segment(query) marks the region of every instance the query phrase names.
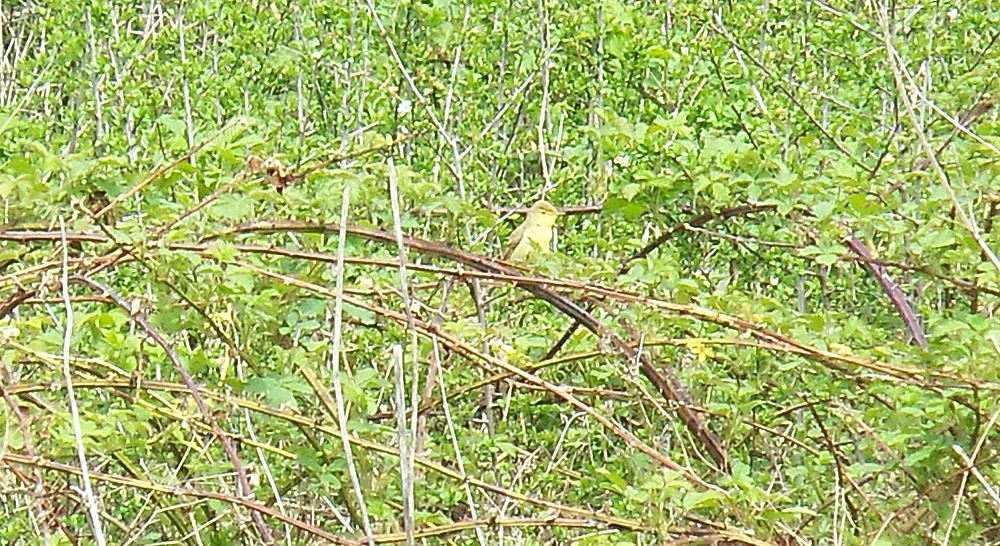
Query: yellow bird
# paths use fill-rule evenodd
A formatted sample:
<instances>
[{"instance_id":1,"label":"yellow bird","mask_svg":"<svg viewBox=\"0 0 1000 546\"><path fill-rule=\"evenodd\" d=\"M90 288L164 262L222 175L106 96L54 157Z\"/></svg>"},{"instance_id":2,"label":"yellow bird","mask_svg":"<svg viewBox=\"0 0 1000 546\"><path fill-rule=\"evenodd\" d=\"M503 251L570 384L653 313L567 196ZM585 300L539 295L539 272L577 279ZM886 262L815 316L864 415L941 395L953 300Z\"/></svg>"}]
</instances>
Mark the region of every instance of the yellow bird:
<instances>
[{"instance_id":1,"label":"yellow bird","mask_svg":"<svg viewBox=\"0 0 1000 546\"><path fill-rule=\"evenodd\" d=\"M528 211L525 220L511 235L502 258L513 263L524 263L535 251L546 252L550 250L554 224L562 214L552 205L546 201L542 200L534 204Z\"/></svg>"}]
</instances>

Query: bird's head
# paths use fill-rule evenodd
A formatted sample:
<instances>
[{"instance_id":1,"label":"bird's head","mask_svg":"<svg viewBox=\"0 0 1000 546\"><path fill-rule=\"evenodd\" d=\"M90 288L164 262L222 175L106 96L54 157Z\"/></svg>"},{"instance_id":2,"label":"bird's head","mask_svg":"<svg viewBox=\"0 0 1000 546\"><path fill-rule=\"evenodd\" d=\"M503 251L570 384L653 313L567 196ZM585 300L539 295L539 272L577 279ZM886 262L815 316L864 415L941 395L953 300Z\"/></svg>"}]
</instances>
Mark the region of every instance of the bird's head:
<instances>
[{"instance_id":1,"label":"bird's head","mask_svg":"<svg viewBox=\"0 0 1000 546\"><path fill-rule=\"evenodd\" d=\"M541 225L550 226L554 225L557 219L563 214L551 204L544 200L540 200L533 205L527 212L527 223L534 225Z\"/></svg>"}]
</instances>

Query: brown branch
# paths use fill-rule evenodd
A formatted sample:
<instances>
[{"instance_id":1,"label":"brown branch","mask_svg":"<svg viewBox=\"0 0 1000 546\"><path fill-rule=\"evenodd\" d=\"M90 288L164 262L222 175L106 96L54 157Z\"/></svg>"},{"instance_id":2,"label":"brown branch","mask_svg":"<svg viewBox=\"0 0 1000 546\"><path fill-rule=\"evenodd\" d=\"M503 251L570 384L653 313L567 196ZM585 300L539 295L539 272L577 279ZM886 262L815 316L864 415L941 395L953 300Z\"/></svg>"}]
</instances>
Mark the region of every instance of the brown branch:
<instances>
[{"instance_id":1,"label":"brown branch","mask_svg":"<svg viewBox=\"0 0 1000 546\"><path fill-rule=\"evenodd\" d=\"M991 98L987 98L978 102L966 111L961 113L958 117L958 125L967 129L974 124L984 115L991 111L996 106L996 99ZM961 131L959 127L955 127L944 141L935 152L935 157L940 155L951 143L954 139ZM923 158L915 163L912 167L911 171L922 171L928 169L932 163L928 158ZM902 184L898 184L889 190L895 189Z\"/></svg>"},{"instance_id":2,"label":"brown branch","mask_svg":"<svg viewBox=\"0 0 1000 546\"><path fill-rule=\"evenodd\" d=\"M603 209L605 203L602 202L589 205L574 205L557 207L561 214L566 215L574 215L595 214L600 213ZM499 207L487 204L486 208L495 214L505 215L508 214L526 214L530 207L515 207L511 208L505 207Z\"/></svg>"},{"instance_id":3,"label":"brown branch","mask_svg":"<svg viewBox=\"0 0 1000 546\"><path fill-rule=\"evenodd\" d=\"M461 250L444 244L411 237L404 237L403 241L408 248L424 253L444 257L479 271L505 275L518 287L549 303L565 314L579 322L599 338L613 347L629 362L638 362L640 370L656 387L665 398L676 403L680 418L708 452L717 465L726 472L730 467L729 456L720 439L708 429L700 416L691 409L693 404L689 394L671 369L658 370L647 353L640 353L614 332L598 320L594 316L568 297L540 284L517 282L523 276L517 269L490 258ZM220 234L219 236L247 233L270 233L291 231L308 232L338 232L341 226L334 224L316 224L284 221L246 224ZM386 244L395 244L395 237L388 232L364 227L351 226L346 229L350 234Z\"/></svg>"},{"instance_id":4,"label":"brown branch","mask_svg":"<svg viewBox=\"0 0 1000 546\"><path fill-rule=\"evenodd\" d=\"M688 230L693 227L701 227L715 220L725 220L736 217L746 216L754 213L774 210L777 205L767 205L747 204L722 209L718 211L711 211L692 217L685 221L672 226L640 250L625 259L619 273L624 275L630 268L631 262L645 257L661 246L674 235Z\"/></svg>"},{"instance_id":5,"label":"brown branch","mask_svg":"<svg viewBox=\"0 0 1000 546\"><path fill-rule=\"evenodd\" d=\"M95 480L159 493L217 500L225 503L246 507L259 516L265 514L291 526L329 541L334 544L346 546L356 546L363 543L337 536L324 530L286 515L250 498L203 490L157 483L101 472L91 471L90 476ZM34 457L17 454L9 451L0 454L0 462L6 466L15 464L73 475L77 475L81 472L78 467Z\"/></svg>"},{"instance_id":6,"label":"brown branch","mask_svg":"<svg viewBox=\"0 0 1000 546\"><path fill-rule=\"evenodd\" d=\"M6 318L9 314L21 304L33 296L35 292L23 289L18 289L15 293L2 302L0 302L0 319Z\"/></svg>"},{"instance_id":7,"label":"brown branch","mask_svg":"<svg viewBox=\"0 0 1000 546\"><path fill-rule=\"evenodd\" d=\"M214 434L219 440L232 464L237 475L240 496L252 498L253 494L245 469L234 446L220 426L201 395L193 378L181 362L179 356L172 346L156 329L144 314L131 312L131 304L104 284L87 277L75 275L70 277L71 281L101 292L114 300L115 304L125 311L134 322L143 329L152 340L163 349L188 388L202 416L212 428ZM259 511L253 511L251 515L264 541L268 544L274 543L272 533Z\"/></svg>"},{"instance_id":8,"label":"brown branch","mask_svg":"<svg viewBox=\"0 0 1000 546\"><path fill-rule=\"evenodd\" d=\"M618 274L625 274L630 268L631 262L646 256L664 244L669 238L678 233L703 226L716 219L724 220L729 218L751 214L757 212L774 209L775 205L743 205L724 209L718 212L708 212L690 218L686 221L675 225L670 228L645 247L624 260ZM561 351L564 346L580 326L579 322L574 321L561 337L547 352L543 358L545 360L552 358Z\"/></svg>"},{"instance_id":9,"label":"brown branch","mask_svg":"<svg viewBox=\"0 0 1000 546\"><path fill-rule=\"evenodd\" d=\"M330 166L337 163L364 156L370 154L390 150L398 145L414 139L426 133L427 129L422 129L404 135L395 139L377 146L362 149L340 154L335 154L324 160L304 168L292 175L294 180L300 180L312 173Z\"/></svg>"},{"instance_id":10,"label":"brown branch","mask_svg":"<svg viewBox=\"0 0 1000 546\"><path fill-rule=\"evenodd\" d=\"M26 242L41 241L50 242L59 241L61 236L59 231L39 230L21 230L19 231L0 231L3 240L11 241ZM103 243L108 241L107 237L98 233L66 232L66 238L67 242L82 242Z\"/></svg>"},{"instance_id":11,"label":"brown branch","mask_svg":"<svg viewBox=\"0 0 1000 546\"><path fill-rule=\"evenodd\" d=\"M654 338L642 340L643 347L669 346L688 347L695 344L750 347L776 352L780 352L783 348L773 344L764 343L748 339L685 338L681 339L661 339ZM553 366L595 358L604 354L601 350L595 350L579 353L571 354L558 358L540 360L524 367L524 371L535 372ZM463 385L447 395L447 399L453 399L478 389L487 384L500 382L512 378L513 374L505 372L500 372L470 383ZM441 397L421 403L419 409L421 413L430 411L442 403ZM386 419L393 416L391 411L385 410L370 415L368 419L377 421ZM582 388L572 388L572 392L582 391ZM639 343L633 340L632 344L638 347Z\"/></svg>"},{"instance_id":12,"label":"brown branch","mask_svg":"<svg viewBox=\"0 0 1000 546\"><path fill-rule=\"evenodd\" d=\"M444 331L432 324L416 320L411 323L421 335L437 340L452 351L476 363L483 362L511 373L525 380L543 387L589 416L623 440L630 446L638 449L666 467L676 471L692 483L703 489L717 489L690 470L677 463L648 445L618 423L604 416L566 391L502 359L487 354L449 333ZM328 288L242 262L235 262L243 267L264 276L329 297L336 297L336 293ZM410 325L405 314L371 304L360 299L343 295L344 301L396 322L401 325Z\"/></svg>"},{"instance_id":13,"label":"brown branch","mask_svg":"<svg viewBox=\"0 0 1000 546\"><path fill-rule=\"evenodd\" d=\"M845 237L845 245L864 260L864 266L876 279L899 313L910 334L910 342L924 349L928 349L928 344L921 320L913 309L902 289L893 280L884 266L873 262L871 253L864 243L852 233Z\"/></svg>"},{"instance_id":14,"label":"brown branch","mask_svg":"<svg viewBox=\"0 0 1000 546\"><path fill-rule=\"evenodd\" d=\"M437 537L443 537L479 527L502 528L530 527L534 529L543 528L594 528L599 526L598 522L578 518L550 517L548 518L492 518L488 520L469 520L429 527L415 533L413 538L422 539ZM668 527L664 530L666 534L677 539L673 544L720 544L758 546L777 546L773 543L761 540L740 532L728 529ZM385 544L402 543L407 539L404 533L379 534L374 537L377 544Z\"/></svg>"},{"instance_id":15,"label":"brown branch","mask_svg":"<svg viewBox=\"0 0 1000 546\"><path fill-rule=\"evenodd\" d=\"M465 271L414 263L411 268L432 273L461 277L467 277L512 283L522 286L530 284L567 290L577 290L602 298L641 305L707 321L748 334L763 341L773 343L787 351L829 366L844 364L876 372L923 388L934 389L949 388L947 383L927 383L928 377L958 384L974 389L1000 390L1000 384L974 379L939 371L913 369L821 350L739 318L690 305L682 305L639 294L571 280L524 276L505 267L509 273L483 270ZM269 246L236 244L235 248L242 252L269 254L302 259L331 262L334 258L327 254L311 251L302 251ZM271 232L283 231L274 223L264 223L235 228L217 236L255 231L264 231L267 226ZM345 262L397 268L398 262L360 257L348 257ZM169 249L202 252L209 248L209 244L171 243L164 246ZM281 223L285 231L291 231L293 224L300 226L300 231L320 231L318 225L302 223ZM872 263L883 263L892 267L905 267L897 264L871 259ZM59 239L59 232L50 232L50 240ZM11 234L0 232L0 241ZM471 254L476 257L495 263L490 259ZM851 257L859 261L865 261L858 257ZM989 289L979 287L983 292Z\"/></svg>"},{"instance_id":16,"label":"brown branch","mask_svg":"<svg viewBox=\"0 0 1000 546\"><path fill-rule=\"evenodd\" d=\"M1000 296L1000 290L992 288L963 279L949 276L945 274L935 271L927 266L923 266L911 265L899 262L876 258L866 258L850 254L842 254L840 258L846 260L864 262L921 274L946 282L973 294L983 293L996 296Z\"/></svg>"},{"instance_id":17,"label":"brown branch","mask_svg":"<svg viewBox=\"0 0 1000 546\"><path fill-rule=\"evenodd\" d=\"M673 226L642 249L624 260L618 274L625 274L630 268L631 261L643 258L666 242L669 238L678 233L703 226L716 219L724 220L736 216L742 216L756 212L774 209L775 205L744 205L725 209L718 212L708 212L690 218L684 222ZM552 358L559 353L580 326L580 322L574 322L544 356L543 361Z\"/></svg>"},{"instance_id":18,"label":"brown branch","mask_svg":"<svg viewBox=\"0 0 1000 546\"><path fill-rule=\"evenodd\" d=\"M992 98L986 98L979 101L966 111L959 114L957 121L958 123L945 140L934 152L934 158L939 157L944 151L963 130L970 130L971 125L975 124L982 116L986 114L994 108L996 104L996 99ZM910 168L910 172L918 172L926 170L932 165L931 158L926 157L914 162ZM906 181L900 181L890 186L885 193L890 194L903 188ZM1000 33L994 36L994 41L1000 34ZM984 97L986 93L984 92L979 97Z\"/></svg>"},{"instance_id":19,"label":"brown branch","mask_svg":"<svg viewBox=\"0 0 1000 546\"><path fill-rule=\"evenodd\" d=\"M112 201L94 214L93 218L95 221L99 219L130 197L141 191L150 184L160 178L167 172L173 169L186 161L203 148L237 124L235 119L211 136L188 150L187 152L170 163L157 168L139 183L118 196Z\"/></svg>"},{"instance_id":20,"label":"brown branch","mask_svg":"<svg viewBox=\"0 0 1000 546\"><path fill-rule=\"evenodd\" d=\"M574 515L598 522L613 528L632 531L646 530L642 523L610 514L605 511L596 511L534 497L482 480L420 455L415 455L415 463L436 473L461 483L467 483L480 489L564 515ZM319 421L288 410L277 409L261 403L205 389L201 392L205 397L218 401L221 405L241 408L289 422L305 430L313 430L340 439L339 427L323 424ZM150 392L157 390L180 393L188 390L186 386L170 382L150 380L138 384L128 379L111 380L85 380L75 384L80 388L100 388L115 387L123 389L140 389ZM348 438L352 445L373 452L396 457L401 456L398 449L350 434ZM20 396L28 393L49 392L54 386L47 384L11 385L8 389L11 395ZM68 467L70 472L80 470L74 467ZM65 388L65 384L58 384L55 388ZM149 482L139 482L140 486ZM132 482L122 483L129 486ZM0 463L4 455L0 454Z\"/></svg>"}]
</instances>

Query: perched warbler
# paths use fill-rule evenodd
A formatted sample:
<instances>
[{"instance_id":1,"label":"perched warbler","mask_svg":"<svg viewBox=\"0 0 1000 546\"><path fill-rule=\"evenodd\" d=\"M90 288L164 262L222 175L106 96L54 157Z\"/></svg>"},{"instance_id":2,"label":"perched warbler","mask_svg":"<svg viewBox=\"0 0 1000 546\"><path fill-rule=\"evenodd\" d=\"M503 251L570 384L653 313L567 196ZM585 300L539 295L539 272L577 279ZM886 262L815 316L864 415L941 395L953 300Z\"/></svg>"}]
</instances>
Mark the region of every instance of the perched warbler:
<instances>
[{"instance_id":1,"label":"perched warbler","mask_svg":"<svg viewBox=\"0 0 1000 546\"><path fill-rule=\"evenodd\" d=\"M534 204L528 211L524 221L511 235L503 255L504 260L517 263L524 263L534 252L549 252L551 243L554 224L562 213L547 201L541 200Z\"/></svg>"}]
</instances>

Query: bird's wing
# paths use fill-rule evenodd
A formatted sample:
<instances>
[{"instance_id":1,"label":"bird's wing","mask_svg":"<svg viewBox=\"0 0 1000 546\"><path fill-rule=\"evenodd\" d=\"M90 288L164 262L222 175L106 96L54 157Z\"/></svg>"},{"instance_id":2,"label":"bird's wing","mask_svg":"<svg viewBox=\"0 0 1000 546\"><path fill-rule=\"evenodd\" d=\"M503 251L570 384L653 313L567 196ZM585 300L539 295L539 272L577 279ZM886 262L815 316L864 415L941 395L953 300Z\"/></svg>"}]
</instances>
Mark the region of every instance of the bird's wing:
<instances>
[{"instance_id":1,"label":"bird's wing","mask_svg":"<svg viewBox=\"0 0 1000 546\"><path fill-rule=\"evenodd\" d=\"M514 230L509 238L503 254L502 259L509 260L511 255L523 238L526 230L526 226L527 222L525 221Z\"/></svg>"}]
</instances>

